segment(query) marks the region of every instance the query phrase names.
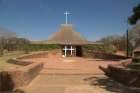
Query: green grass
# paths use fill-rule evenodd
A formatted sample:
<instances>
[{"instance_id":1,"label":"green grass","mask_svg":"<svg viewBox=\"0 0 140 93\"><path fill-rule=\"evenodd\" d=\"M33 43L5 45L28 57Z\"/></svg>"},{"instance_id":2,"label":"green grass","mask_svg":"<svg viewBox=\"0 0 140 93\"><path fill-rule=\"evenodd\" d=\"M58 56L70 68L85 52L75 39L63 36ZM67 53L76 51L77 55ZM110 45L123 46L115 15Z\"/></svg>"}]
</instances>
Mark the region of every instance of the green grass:
<instances>
[{"instance_id":1,"label":"green grass","mask_svg":"<svg viewBox=\"0 0 140 93\"><path fill-rule=\"evenodd\" d=\"M17 57L23 54L22 52L11 52L13 53L8 53L4 55L1 57L0 58L0 70L7 70L8 69L20 67L19 65L11 64L13 63L8 63L7 60L9 60L9 59Z\"/></svg>"}]
</instances>

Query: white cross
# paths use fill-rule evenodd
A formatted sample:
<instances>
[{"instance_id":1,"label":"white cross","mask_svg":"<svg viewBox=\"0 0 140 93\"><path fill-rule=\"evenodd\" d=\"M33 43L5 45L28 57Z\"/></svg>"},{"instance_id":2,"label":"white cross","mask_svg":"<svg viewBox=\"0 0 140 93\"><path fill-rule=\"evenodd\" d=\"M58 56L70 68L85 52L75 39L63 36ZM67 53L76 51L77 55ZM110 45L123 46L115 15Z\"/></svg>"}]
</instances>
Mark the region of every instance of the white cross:
<instances>
[{"instance_id":1,"label":"white cross","mask_svg":"<svg viewBox=\"0 0 140 93\"><path fill-rule=\"evenodd\" d=\"M67 46L64 47L66 48L62 49L65 51L65 55L64 55L66 58L67 50Z\"/></svg>"},{"instance_id":2,"label":"white cross","mask_svg":"<svg viewBox=\"0 0 140 93\"><path fill-rule=\"evenodd\" d=\"M72 47L72 45L70 51L71 49L71 54L71 56L73 52L72 52L74 49Z\"/></svg>"},{"instance_id":3,"label":"white cross","mask_svg":"<svg viewBox=\"0 0 140 93\"><path fill-rule=\"evenodd\" d=\"M72 14L66 11L64 14L66 15L66 24L68 24L68 15Z\"/></svg>"},{"instance_id":4,"label":"white cross","mask_svg":"<svg viewBox=\"0 0 140 93\"><path fill-rule=\"evenodd\" d=\"M63 49L65 52L64 56L66 57L67 55L67 50L70 50L71 52L71 56L73 52L71 51L75 50L71 45L71 48L67 48L66 44L64 49Z\"/></svg>"}]
</instances>

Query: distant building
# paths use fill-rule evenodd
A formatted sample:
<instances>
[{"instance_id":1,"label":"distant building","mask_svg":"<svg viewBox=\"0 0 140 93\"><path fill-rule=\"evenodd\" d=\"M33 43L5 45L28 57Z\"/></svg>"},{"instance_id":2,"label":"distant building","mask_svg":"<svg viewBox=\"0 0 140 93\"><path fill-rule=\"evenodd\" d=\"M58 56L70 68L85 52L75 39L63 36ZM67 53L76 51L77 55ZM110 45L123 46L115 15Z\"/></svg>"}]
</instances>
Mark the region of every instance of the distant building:
<instances>
[{"instance_id":1,"label":"distant building","mask_svg":"<svg viewBox=\"0 0 140 93\"><path fill-rule=\"evenodd\" d=\"M60 30L50 37L47 41L43 41L42 44L59 44L61 46L62 54L63 57L74 56L83 56L83 51L82 47L85 45L90 44L95 44L94 42L88 41L83 37L78 32L74 31L73 25L72 24L68 24L68 15L72 13L67 12L63 14L67 15L66 16L66 23L61 25Z\"/></svg>"},{"instance_id":2,"label":"distant building","mask_svg":"<svg viewBox=\"0 0 140 93\"><path fill-rule=\"evenodd\" d=\"M83 45L91 44L95 44L92 42L88 41L80 35L80 33L74 31L73 25L71 24L62 24L59 31L57 32L45 42L48 44L57 44L61 45L61 48L63 57L70 56L82 56L83 53L82 48Z\"/></svg>"}]
</instances>

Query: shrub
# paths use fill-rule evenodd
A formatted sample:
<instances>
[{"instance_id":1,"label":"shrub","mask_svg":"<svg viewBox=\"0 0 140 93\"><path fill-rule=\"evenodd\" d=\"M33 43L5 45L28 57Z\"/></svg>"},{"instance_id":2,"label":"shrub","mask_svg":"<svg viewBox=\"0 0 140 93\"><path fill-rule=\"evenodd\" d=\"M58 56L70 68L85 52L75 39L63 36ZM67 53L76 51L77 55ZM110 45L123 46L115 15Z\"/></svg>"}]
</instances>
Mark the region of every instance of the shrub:
<instances>
[{"instance_id":1,"label":"shrub","mask_svg":"<svg viewBox=\"0 0 140 93\"><path fill-rule=\"evenodd\" d=\"M112 53L116 52L116 49L115 48L111 46L101 45L86 45L85 44L84 49L89 50L95 51L108 53Z\"/></svg>"},{"instance_id":2,"label":"shrub","mask_svg":"<svg viewBox=\"0 0 140 93\"><path fill-rule=\"evenodd\" d=\"M26 52L39 51L46 51L55 49L59 49L61 47L59 45L55 44L28 44L23 46L22 45L22 50Z\"/></svg>"}]
</instances>

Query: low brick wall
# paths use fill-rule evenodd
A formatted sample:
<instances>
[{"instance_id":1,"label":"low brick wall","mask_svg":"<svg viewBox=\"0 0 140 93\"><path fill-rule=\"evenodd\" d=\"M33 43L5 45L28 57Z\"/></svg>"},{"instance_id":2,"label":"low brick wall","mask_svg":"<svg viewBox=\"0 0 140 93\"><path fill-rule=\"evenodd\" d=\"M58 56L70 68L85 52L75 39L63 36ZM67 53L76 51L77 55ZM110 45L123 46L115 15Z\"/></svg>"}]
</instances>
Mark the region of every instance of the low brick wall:
<instances>
[{"instance_id":1,"label":"low brick wall","mask_svg":"<svg viewBox=\"0 0 140 93\"><path fill-rule=\"evenodd\" d=\"M89 50L85 50L87 51L84 51L83 56L85 57L94 58L98 58L106 60L118 60L127 59L127 57L125 56L118 55L114 54L101 52Z\"/></svg>"},{"instance_id":2,"label":"low brick wall","mask_svg":"<svg viewBox=\"0 0 140 93\"><path fill-rule=\"evenodd\" d=\"M18 65L25 66L32 64L34 62L28 61L23 61L19 59L9 59L7 62Z\"/></svg>"},{"instance_id":3,"label":"low brick wall","mask_svg":"<svg viewBox=\"0 0 140 93\"><path fill-rule=\"evenodd\" d=\"M114 80L119 82L127 86L133 87L137 87L140 88L140 70L134 70L125 68L119 65L110 65L106 68L102 68L100 67L105 73L105 74Z\"/></svg>"},{"instance_id":4,"label":"low brick wall","mask_svg":"<svg viewBox=\"0 0 140 93\"><path fill-rule=\"evenodd\" d=\"M47 57L48 56L48 52L46 51L47 52L42 52L30 54L27 54L17 58L18 59L27 59L30 58L28 59L33 58L38 58Z\"/></svg>"},{"instance_id":5,"label":"low brick wall","mask_svg":"<svg viewBox=\"0 0 140 93\"><path fill-rule=\"evenodd\" d=\"M28 63L27 65L27 62L25 67L24 65L23 67L11 70L3 71L0 72L0 90L3 91L8 91L20 86L23 86L29 84L41 70L43 67L43 63ZM18 63L19 61L20 60L16 61L16 60L14 61ZM20 66L22 63L23 62L20 62ZM24 64L25 66L25 63L23 63Z\"/></svg>"},{"instance_id":6,"label":"low brick wall","mask_svg":"<svg viewBox=\"0 0 140 93\"><path fill-rule=\"evenodd\" d=\"M47 51L35 52L36 53L27 54L17 58L18 59L24 59L37 58L46 58L52 56L52 55L57 57L61 57L62 53L61 55L61 50L59 49L54 49L56 50Z\"/></svg>"},{"instance_id":7,"label":"low brick wall","mask_svg":"<svg viewBox=\"0 0 140 93\"><path fill-rule=\"evenodd\" d=\"M32 81L37 74L38 76L38 73L42 70L43 66L43 63L32 63L32 64L25 66L21 68L20 68L16 71L14 71L18 73L11 73L11 74L13 77L13 81L15 82L15 86L18 86L16 87L26 85L30 83L30 81Z\"/></svg>"}]
</instances>

